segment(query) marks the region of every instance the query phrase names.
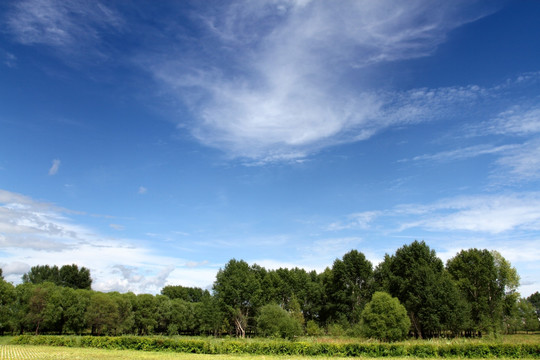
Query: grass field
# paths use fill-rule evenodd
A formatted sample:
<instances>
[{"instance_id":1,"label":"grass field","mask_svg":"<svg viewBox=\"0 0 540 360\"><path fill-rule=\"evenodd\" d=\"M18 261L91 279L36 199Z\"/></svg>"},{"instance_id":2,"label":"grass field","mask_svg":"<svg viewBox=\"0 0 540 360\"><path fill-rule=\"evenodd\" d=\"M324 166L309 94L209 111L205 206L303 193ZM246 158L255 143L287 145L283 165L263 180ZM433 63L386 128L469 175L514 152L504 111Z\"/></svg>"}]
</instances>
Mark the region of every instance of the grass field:
<instances>
[{"instance_id":1,"label":"grass field","mask_svg":"<svg viewBox=\"0 0 540 360\"><path fill-rule=\"evenodd\" d=\"M263 356L241 355L208 355L186 354L159 352L150 352L123 350L110 350L79 348L72 348L45 346L0 345L0 360L18 360L37 359L49 360L64 359L89 360L107 360L111 359L126 360L132 359L137 360L240 360L304 360L311 359L310 357L294 356ZM315 357L312 359L322 360L326 359L339 360L352 359L350 358L336 358ZM383 359L392 360L402 360L405 358L394 358L386 357ZM433 360L436 358L420 358L424 360ZM491 359L508 360L505 358L487 358ZM409 357L405 359L421 359L417 358ZM355 358L358 359L374 359L372 358ZM461 359L458 356L451 359Z\"/></svg>"}]
</instances>

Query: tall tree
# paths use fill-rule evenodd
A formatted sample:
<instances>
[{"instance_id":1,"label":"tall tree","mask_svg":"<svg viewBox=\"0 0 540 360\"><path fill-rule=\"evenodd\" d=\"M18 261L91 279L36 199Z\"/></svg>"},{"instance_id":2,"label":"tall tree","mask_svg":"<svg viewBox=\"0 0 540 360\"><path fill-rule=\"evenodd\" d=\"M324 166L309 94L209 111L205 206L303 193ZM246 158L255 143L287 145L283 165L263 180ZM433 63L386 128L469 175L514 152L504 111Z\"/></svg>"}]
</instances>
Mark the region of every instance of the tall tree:
<instances>
[{"instance_id":1,"label":"tall tree","mask_svg":"<svg viewBox=\"0 0 540 360\"><path fill-rule=\"evenodd\" d=\"M116 303L109 294L99 292L95 292L91 297L89 305L86 312L86 319L87 323L91 328L93 335L112 334L114 331L115 326L118 320L118 311Z\"/></svg>"},{"instance_id":2,"label":"tall tree","mask_svg":"<svg viewBox=\"0 0 540 360\"><path fill-rule=\"evenodd\" d=\"M158 321L157 302L154 296L149 294L138 294L136 298L135 307L134 305L135 325L138 330L139 335L147 335L151 334L158 325Z\"/></svg>"},{"instance_id":3,"label":"tall tree","mask_svg":"<svg viewBox=\"0 0 540 360\"><path fill-rule=\"evenodd\" d=\"M40 284L46 282L50 282L56 285L61 286L70 287L74 289L91 289L92 278L91 280L90 272L87 268L83 267L79 269L77 265L74 264L70 265L65 265L60 268L56 265L52 266L46 265L39 265L32 267L30 271L22 276L23 283Z\"/></svg>"},{"instance_id":4,"label":"tall tree","mask_svg":"<svg viewBox=\"0 0 540 360\"><path fill-rule=\"evenodd\" d=\"M244 337L246 333L249 322L250 316L254 316L260 304L261 297L263 292L260 285L260 277L258 273L258 266L250 267L245 261L232 259L226 264L224 268L218 271L213 287L214 294L223 311L228 314L230 321L234 325L237 336Z\"/></svg>"},{"instance_id":5,"label":"tall tree","mask_svg":"<svg viewBox=\"0 0 540 360\"><path fill-rule=\"evenodd\" d=\"M36 265L38 266L33 266L29 272L23 275L22 279L23 283L40 284L44 282L50 282L56 284L60 284L60 278L59 269L56 265L52 266L46 265Z\"/></svg>"},{"instance_id":6,"label":"tall tree","mask_svg":"<svg viewBox=\"0 0 540 360\"><path fill-rule=\"evenodd\" d=\"M205 293L208 293L208 290L204 290L200 288L194 287L186 287L179 285L168 285L161 290L161 294L166 296L172 299L181 299L185 301L192 302L201 302Z\"/></svg>"},{"instance_id":7,"label":"tall tree","mask_svg":"<svg viewBox=\"0 0 540 360\"><path fill-rule=\"evenodd\" d=\"M501 276L501 269L498 269L493 254L487 250L475 249L462 250L454 257L447 262L447 268L452 277L456 282L458 287L470 306L471 312L470 316L471 324L469 331L477 333L480 335L484 332L498 332L502 324L502 317L504 309L504 301L506 282Z\"/></svg>"},{"instance_id":8,"label":"tall tree","mask_svg":"<svg viewBox=\"0 0 540 360\"><path fill-rule=\"evenodd\" d=\"M2 278L0 276L0 335L3 335L4 331L7 331L9 327L10 313L10 308L15 300L15 291L14 287L11 283L7 282Z\"/></svg>"},{"instance_id":9,"label":"tall tree","mask_svg":"<svg viewBox=\"0 0 540 360\"><path fill-rule=\"evenodd\" d=\"M346 318L350 324L357 322L366 303L371 300L372 286L373 267L370 261L365 258L364 254L356 250L352 250L339 259L335 259L332 269L332 275L331 296L334 307L333 311L335 318Z\"/></svg>"},{"instance_id":10,"label":"tall tree","mask_svg":"<svg viewBox=\"0 0 540 360\"><path fill-rule=\"evenodd\" d=\"M540 293L537 291L529 296L527 299L533 306L538 316L539 319L540 317Z\"/></svg>"},{"instance_id":11,"label":"tall tree","mask_svg":"<svg viewBox=\"0 0 540 360\"><path fill-rule=\"evenodd\" d=\"M65 265L60 268L59 272L60 282L58 285L68 287L75 289L85 289L90 290L91 288L92 280L90 274L90 270L84 267L79 268L75 263L71 265Z\"/></svg>"},{"instance_id":12,"label":"tall tree","mask_svg":"<svg viewBox=\"0 0 540 360\"><path fill-rule=\"evenodd\" d=\"M409 245L405 245L397 250L394 256L385 256L385 264L379 265L377 276L387 287L386 291L398 298L407 310L416 337L431 337L449 327L447 311L455 315L458 309L455 297L456 291L449 277L445 275L444 263L436 255L435 251L430 249L424 242L415 241ZM449 292L453 292L453 296L449 296Z\"/></svg>"}]
</instances>

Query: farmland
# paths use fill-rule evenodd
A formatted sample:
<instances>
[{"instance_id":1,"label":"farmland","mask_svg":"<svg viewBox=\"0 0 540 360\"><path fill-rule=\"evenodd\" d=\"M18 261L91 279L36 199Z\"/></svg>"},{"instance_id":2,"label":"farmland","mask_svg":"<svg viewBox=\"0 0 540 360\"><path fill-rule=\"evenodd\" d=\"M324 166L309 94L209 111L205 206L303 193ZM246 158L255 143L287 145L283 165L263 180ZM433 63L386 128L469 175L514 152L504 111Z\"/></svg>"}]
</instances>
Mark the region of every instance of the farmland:
<instances>
[{"instance_id":1,"label":"farmland","mask_svg":"<svg viewBox=\"0 0 540 360\"><path fill-rule=\"evenodd\" d=\"M386 359L421 358L425 359L446 358L458 359L465 358L499 359L514 358L540 358L540 334L523 334L500 337L496 339L462 339L412 340L390 344L351 338L337 337L302 338L295 341L260 339L230 339L171 337L66 337L50 336L6 337L0 338L0 359L187 359L191 360L204 359L259 359L293 359L328 358L337 359L354 357L359 358L373 358L382 357Z\"/></svg>"}]
</instances>

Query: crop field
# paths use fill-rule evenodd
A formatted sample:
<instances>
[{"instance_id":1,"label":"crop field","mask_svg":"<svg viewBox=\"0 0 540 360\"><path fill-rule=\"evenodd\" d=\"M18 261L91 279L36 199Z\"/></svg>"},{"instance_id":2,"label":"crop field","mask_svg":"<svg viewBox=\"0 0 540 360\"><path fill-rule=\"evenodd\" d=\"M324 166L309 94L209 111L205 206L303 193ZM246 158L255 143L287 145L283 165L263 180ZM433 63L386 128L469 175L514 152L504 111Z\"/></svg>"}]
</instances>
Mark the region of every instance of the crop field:
<instances>
[{"instance_id":1,"label":"crop field","mask_svg":"<svg viewBox=\"0 0 540 360\"><path fill-rule=\"evenodd\" d=\"M130 359L139 360L248 360L305 360L312 359L323 360L327 359L338 360L350 359L351 358L327 357L285 356L274 356L232 355L211 355L158 352L151 352L127 350L111 350L80 348L72 348L48 346L8 345L0 345L0 360L8 359L13 360L41 359L46 360L65 359L88 360L107 360L111 359L126 360ZM406 359L415 359L432 360L437 358L419 358L409 357ZM384 359L391 360L397 360L402 358L385 357ZM485 358L488 359L498 359L503 360L511 358ZM359 359L374 359L360 357ZM451 359L461 359L459 356Z\"/></svg>"},{"instance_id":2,"label":"crop field","mask_svg":"<svg viewBox=\"0 0 540 360\"><path fill-rule=\"evenodd\" d=\"M125 348L104 347L107 343L86 344L87 347L81 347L81 341L85 338L55 336L51 337L46 336L23 338L21 339L43 341L39 343L16 343L22 338L7 336L0 338L0 360L7 359L77 359L81 360L90 359L148 359L165 360L169 359L192 360L244 360L248 359L265 360L349 359L337 354L333 356L324 355L278 355L270 353L265 354L229 353L198 354L183 352L177 352L163 348L159 351L150 347L140 347L141 350L129 350ZM527 353L526 358L540 358L540 334L502 336L496 339L452 339L411 340L394 344L404 346L417 346L442 347L451 345L456 346L473 346L481 344L502 344L524 346L532 346L538 349ZM367 340L336 337L313 337L300 340L305 344L324 344L332 346L340 346L348 344L371 342ZM478 358L476 359L500 359L521 358L521 356L500 353L496 356L488 353L471 353L467 356L456 354L447 357L453 359ZM205 338L216 346L220 344L272 344L269 339L247 339L240 341L229 339L211 339ZM384 359L441 359L445 356L434 357L438 353L417 354L397 357L391 354L384 355ZM135 338L137 344L153 344L157 338L160 342L164 338L147 337ZM370 355L358 354L355 358L366 359L373 359L380 355ZM186 341L203 341L203 338L191 338ZM108 341L106 337L96 339L102 341ZM281 342L281 344L294 344L289 342ZM178 341L182 341L180 337L174 337ZM69 341L78 339L78 343ZM60 340L64 343L55 342Z\"/></svg>"}]
</instances>

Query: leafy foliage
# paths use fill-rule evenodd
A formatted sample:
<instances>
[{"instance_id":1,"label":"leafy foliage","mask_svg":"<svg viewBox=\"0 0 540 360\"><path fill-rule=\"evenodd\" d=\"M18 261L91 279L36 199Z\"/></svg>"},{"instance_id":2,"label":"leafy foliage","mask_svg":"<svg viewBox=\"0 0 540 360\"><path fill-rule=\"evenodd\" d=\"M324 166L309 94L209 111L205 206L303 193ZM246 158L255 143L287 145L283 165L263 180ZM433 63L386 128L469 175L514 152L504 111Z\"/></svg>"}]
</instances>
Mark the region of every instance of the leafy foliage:
<instances>
[{"instance_id":1,"label":"leafy foliage","mask_svg":"<svg viewBox=\"0 0 540 360\"><path fill-rule=\"evenodd\" d=\"M22 279L24 283L40 284L46 282L50 282L60 286L70 287L74 289L90 289L92 281L89 270L83 266L79 269L77 265L73 264L71 265L65 265L59 268L55 265L51 267L48 265L39 265L32 267L30 271L23 275Z\"/></svg>"},{"instance_id":2,"label":"leafy foliage","mask_svg":"<svg viewBox=\"0 0 540 360\"><path fill-rule=\"evenodd\" d=\"M444 266L435 253L423 242L416 241L398 249L394 255L387 255L374 271L371 264L361 252L353 249L320 273L297 268L270 270L232 258L218 273L211 293L204 289L179 286L165 286L160 295L124 293L101 293L86 289L73 289L91 283L89 272L72 265L60 267L38 266L25 274L23 283L15 286L0 279L0 333L12 333L122 335L235 335L242 337L266 333L262 312L267 304L277 304L284 319L292 318L301 331L313 336L325 331L330 335L361 336L360 315L375 291L383 291L398 299L406 308L415 336L429 338L439 336L479 336L486 333L529 331L535 329L538 323L532 312L535 305L538 312L538 293L532 295L528 301L520 298L516 290L519 283L519 276L509 262L496 252L472 249L459 253ZM271 331L276 337L295 332Z\"/></svg>"},{"instance_id":3,"label":"leafy foliage","mask_svg":"<svg viewBox=\"0 0 540 360\"><path fill-rule=\"evenodd\" d=\"M301 324L295 319L285 310L278 305L273 304L269 304L262 307L258 319L257 328L259 334L266 337L283 338L291 339L301 334L302 333Z\"/></svg>"},{"instance_id":4,"label":"leafy foliage","mask_svg":"<svg viewBox=\"0 0 540 360\"><path fill-rule=\"evenodd\" d=\"M404 306L400 304L399 300L390 296L389 294L382 292L376 292L373 296L371 301L367 304L361 316L361 327L365 336L369 338L373 338L385 341L395 341L404 339L407 335L411 324Z\"/></svg>"}]
</instances>

